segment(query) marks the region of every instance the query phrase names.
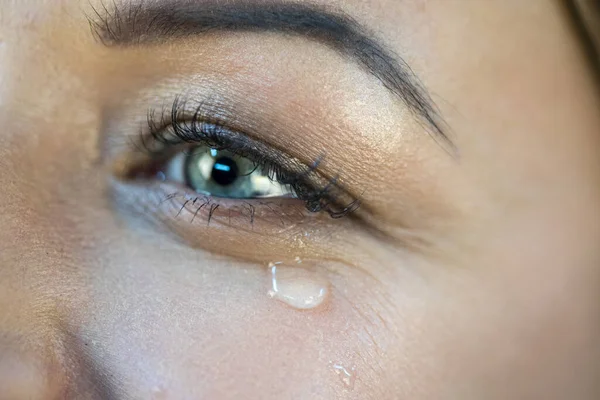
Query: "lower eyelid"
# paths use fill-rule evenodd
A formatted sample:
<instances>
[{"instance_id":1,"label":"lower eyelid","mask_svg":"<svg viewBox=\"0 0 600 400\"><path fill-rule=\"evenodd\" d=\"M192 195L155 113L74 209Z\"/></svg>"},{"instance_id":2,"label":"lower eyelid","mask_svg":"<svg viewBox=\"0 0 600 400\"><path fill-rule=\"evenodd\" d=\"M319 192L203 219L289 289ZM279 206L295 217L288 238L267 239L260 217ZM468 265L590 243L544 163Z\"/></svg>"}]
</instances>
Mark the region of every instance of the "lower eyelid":
<instances>
[{"instance_id":1,"label":"lower eyelid","mask_svg":"<svg viewBox=\"0 0 600 400\"><path fill-rule=\"evenodd\" d=\"M301 231L305 233L331 220L328 215L309 213L301 200L288 198L241 200L219 198L195 194L174 183L153 181L143 182L123 182L115 180L112 185L115 199L130 209L141 211L147 217L162 224L175 233L191 246L204 247L202 241L215 232L229 232L228 237L255 235L266 237L287 237Z\"/></svg>"},{"instance_id":2,"label":"lower eyelid","mask_svg":"<svg viewBox=\"0 0 600 400\"><path fill-rule=\"evenodd\" d=\"M188 219L190 223L203 222L207 225L225 226L240 230L278 234L293 227L307 217L307 213L303 208L303 203L295 199L279 199L275 200L263 199L256 199L242 200L222 198L176 192L167 196L166 206L170 208L177 218Z\"/></svg>"},{"instance_id":3,"label":"lower eyelid","mask_svg":"<svg viewBox=\"0 0 600 400\"><path fill-rule=\"evenodd\" d=\"M220 205L216 211L213 207L211 219L211 206L202 207L203 196L194 205L195 194L178 185L167 182L121 179L113 175L108 182L110 203L127 229L150 240L156 240L158 246L165 247L181 245L250 262L264 262L279 257L295 257L327 260L352 264L353 257L347 248L349 235L362 235L356 231L354 223L351 219L334 220L326 213L310 213L302 200L286 198L269 200L260 199L246 201L211 198L211 205ZM352 245L356 249L361 247Z\"/></svg>"}]
</instances>

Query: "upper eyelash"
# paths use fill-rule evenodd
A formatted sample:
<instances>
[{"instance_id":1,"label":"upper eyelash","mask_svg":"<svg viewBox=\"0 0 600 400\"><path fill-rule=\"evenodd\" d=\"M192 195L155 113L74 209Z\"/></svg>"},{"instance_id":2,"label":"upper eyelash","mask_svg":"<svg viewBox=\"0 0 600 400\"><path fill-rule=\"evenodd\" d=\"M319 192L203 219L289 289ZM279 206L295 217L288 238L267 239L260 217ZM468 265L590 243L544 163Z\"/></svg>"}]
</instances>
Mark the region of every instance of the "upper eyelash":
<instances>
[{"instance_id":1,"label":"upper eyelash","mask_svg":"<svg viewBox=\"0 0 600 400\"><path fill-rule=\"evenodd\" d=\"M357 210L360 206L360 200L351 196L339 183L338 177L326 179L318 173L318 169L323 160L323 155L309 165L305 164L290 156L285 155L262 143L240 132L226 128L227 124L217 118L204 115L204 104L199 104L193 108L191 113L186 101L176 97L169 112L163 110L157 119L155 110L149 110L147 117L149 136L142 134L141 142L145 150L153 156L163 156L164 152L175 146L183 144L202 144L208 147L229 151L238 156L248 158L271 179L289 187L298 199L304 201L308 212L326 212L333 218L341 218ZM314 181L318 179L325 183L319 186Z\"/></svg>"}]
</instances>

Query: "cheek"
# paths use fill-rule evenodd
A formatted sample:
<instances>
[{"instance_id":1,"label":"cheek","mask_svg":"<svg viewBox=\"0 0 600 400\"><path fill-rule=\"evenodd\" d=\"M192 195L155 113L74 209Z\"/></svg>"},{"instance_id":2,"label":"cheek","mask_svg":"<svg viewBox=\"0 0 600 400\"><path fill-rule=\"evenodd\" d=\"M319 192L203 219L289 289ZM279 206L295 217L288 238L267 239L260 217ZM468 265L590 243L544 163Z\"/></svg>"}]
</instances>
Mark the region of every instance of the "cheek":
<instances>
[{"instance_id":1,"label":"cheek","mask_svg":"<svg viewBox=\"0 0 600 400\"><path fill-rule=\"evenodd\" d=\"M272 285L272 273L267 267L232 262L182 248L167 250L126 241L94 258L95 266L84 269L90 273L82 281L88 283L80 290L85 299L68 312L73 336L87 364L107 378L107 385L113 385L115 390L140 398L250 398L343 398L354 399L383 398L379 384L379 348L388 332L363 294L370 289L364 280L361 284L340 269L325 278L330 281L328 298L319 307L307 310L295 309L269 296ZM364 303L357 307L357 299Z\"/></svg>"},{"instance_id":2,"label":"cheek","mask_svg":"<svg viewBox=\"0 0 600 400\"><path fill-rule=\"evenodd\" d=\"M534 210L508 215L479 234L477 245L461 256L461 265L446 273L447 280L434 290L447 300L437 305L436 312L443 328L429 334L436 342L435 357L445 356L434 364L446 367L444 375L448 381L458 382L468 380L471 385L455 388L466 392L462 398L468 398L466 391L480 394L480 398L491 398L484 393L494 393L494 398L596 398L600 365L600 303L597 295L600 289L600 259L597 248L600 226L593 206L582 204L575 208L552 208L541 204Z\"/></svg>"}]
</instances>

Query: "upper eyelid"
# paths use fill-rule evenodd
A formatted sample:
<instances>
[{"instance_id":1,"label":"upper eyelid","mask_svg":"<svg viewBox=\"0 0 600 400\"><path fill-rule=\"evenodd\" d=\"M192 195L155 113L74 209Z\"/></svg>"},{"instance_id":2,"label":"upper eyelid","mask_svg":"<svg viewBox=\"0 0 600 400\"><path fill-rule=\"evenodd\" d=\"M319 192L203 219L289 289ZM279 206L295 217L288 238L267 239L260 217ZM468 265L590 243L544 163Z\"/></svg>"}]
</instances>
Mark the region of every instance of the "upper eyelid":
<instances>
[{"instance_id":1,"label":"upper eyelid","mask_svg":"<svg viewBox=\"0 0 600 400\"><path fill-rule=\"evenodd\" d=\"M219 142L215 147L223 146L229 149L234 149L237 153L241 153L240 148L246 149L251 148L251 157L263 157L271 163L275 163L289 169L294 167L305 166L308 171L312 168L295 157L272 145L263 143L263 141L255 138L241 129L231 128L225 120L208 116L201 110L204 103L198 103L198 107L192 113L190 108L186 108L187 101L180 102L177 97L169 114L169 119L164 118L164 109L161 114L160 123L155 124L154 120L156 113L151 109L148 114L149 132L145 134L142 132L142 142L149 133L154 140L162 141L161 133L173 128L181 129L182 124L191 124L198 123L205 128L210 127L224 134L218 138ZM167 145L188 144L211 144L206 142L202 142L193 136L183 141L181 136L176 135L171 143L162 143ZM176 108L183 114L175 113Z\"/></svg>"},{"instance_id":2,"label":"upper eyelid","mask_svg":"<svg viewBox=\"0 0 600 400\"><path fill-rule=\"evenodd\" d=\"M153 136L153 139L160 141L167 138L159 135L157 136L153 135L171 129L181 129L187 124L201 124L200 127L206 129L207 127L228 134L223 139L233 142L234 137L240 142L247 142L261 149L265 152L275 150L280 153L286 152L270 144L264 144L262 140L258 139L252 134L243 129L238 127L233 124L225 117L218 117L221 110L209 105L211 102L194 102L191 107L187 105L192 103L177 96L176 97L173 104L169 110L163 108L158 117L155 109L149 109L147 116L147 124L149 129L148 133ZM188 141L183 140L181 135L176 135L173 144L198 143L197 138L193 137ZM292 158L299 164L303 163L287 153L285 158L281 157L271 161L281 163Z\"/></svg>"},{"instance_id":3,"label":"upper eyelid","mask_svg":"<svg viewBox=\"0 0 600 400\"><path fill-rule=\"evenodd\" d=\"M419 79L407 63L387 48L356 20L341 11L312 4L288 3L258 3L239 1L232 1L222 4L210 0L201 3L172 0L167 4L143 2L129 3L129 8L115 3L111 10L104 6L104 14L92 7L94 16L88 18L94 34L107 46L138 46L159 41L168 38L177 38L217 31L245 31L300 35L334 49L339 53L355 61L376 78L388 89L402 99L404 103L429 129L437 137L454 150L454 146L447 132L448 128L437 107Z\"/></svg>"},{"instance_id":4,"label":"upper eyelid","mask_svg":"<svg viewBox=\"0 0 600 400\"><path fill-rule=\"evenodd\" d=\"M320 174L317 170L322 160L322 156L308 165L297 159L285 151L256 139L242 131L228 128L226 121L210 116L205 116L205 102L197 103L195 109L187 106L190 102L177 96L170 111L166 112L164 107L158 118L158 123L155 122L157 112L152 109L148 111L147 118L148 132L142 132L140 141L145 148L148 143L143 141L150 135L150 139L161 142L161 133L173 129L181 129L181 124L192 124L187 127L192 130L195 122L208 126L214 126L218 130L240 139L244 144L233 151L233 147L223 147L240 155L248 157L257 162L266 162L275 167L286 176L297 179L296 183L289 182L290 185L298 185L310 187L318 196L313 199L318 203L322 200L329 199L319 209L327 212L334 218L345 216L357 210L362 204L359 198L338 182L338 177L328 178ZM163 143L165 147L150 152L156 155L164 155L164 151L172 146L180 144L210 144L211 140L203 141L198 138L191 137L183 141L181 135L175 135L174 139ZM317 183L315 179L309 177L320 177L321 183ZM244 154L246 148L253 148L250 152ZM207 123L203 122L205 118L212 121ZM264 158L265 161L258 161L257 158ZM227 136L218 140L227 140ZM335 195L331 195L330 191L334 191ZM229 143L236 144L233 140Z\"/></svg>"}]
</instances>

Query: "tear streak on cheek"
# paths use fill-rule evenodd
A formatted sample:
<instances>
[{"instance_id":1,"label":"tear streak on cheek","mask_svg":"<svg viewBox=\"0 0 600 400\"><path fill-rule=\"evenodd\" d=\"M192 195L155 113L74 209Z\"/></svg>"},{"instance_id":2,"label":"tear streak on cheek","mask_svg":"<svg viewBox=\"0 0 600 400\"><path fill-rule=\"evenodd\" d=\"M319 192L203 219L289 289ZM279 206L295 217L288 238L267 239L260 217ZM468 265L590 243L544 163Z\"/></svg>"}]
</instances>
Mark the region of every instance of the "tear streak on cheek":
<instances>
[{"instance_id":1,"label":"tear streak on cheek","mask_svg":"<svg viewBox=\"0 0 600 400\"><path fill-rule=\"evenodd\" d=\"M108 262L91 272L88 307L71 326L80 326L79 336L91 358L101 364L98 369L113 376L111 380L128 393L148 398L154 393L166 393L174 398L185 396L212 398L229 398L233 394L260 394L262 398L282 398L282 393L291 398L333 398L344 393L364 399L368 384L362 371L372 371L370 354L373 344L364 332L365 320L358 314L341 286L331 280L331 271L316 260L291 259L258 266L228 261L205 260L198 263L199 253L195 252L193 266L180 251L148 252L145 261L139 258L145 251L122 252L117 249L113 255L105 254L104 258L116 257L114 263Z\"/></svg>"}]
</instances>

